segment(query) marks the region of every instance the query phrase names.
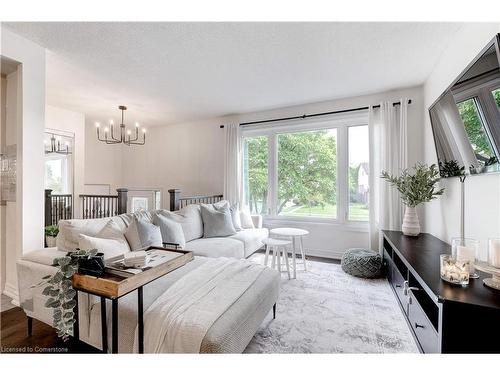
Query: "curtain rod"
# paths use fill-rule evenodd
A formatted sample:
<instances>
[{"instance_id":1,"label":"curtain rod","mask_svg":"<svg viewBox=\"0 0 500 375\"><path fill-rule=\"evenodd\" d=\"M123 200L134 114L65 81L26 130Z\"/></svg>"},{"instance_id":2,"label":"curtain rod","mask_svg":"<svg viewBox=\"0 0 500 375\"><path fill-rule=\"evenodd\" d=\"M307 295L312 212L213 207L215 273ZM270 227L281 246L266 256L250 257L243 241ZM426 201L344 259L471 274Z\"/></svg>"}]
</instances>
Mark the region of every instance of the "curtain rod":
<instances>
[{"instance_id":1,"label":"curtain rod","mask_svg":"<svg viewBox=\"0 0 500 375\"><path fill-rule=\"evenodd\" d=\"M264 120L240 123L240 126L245 126L266 123L276 122L289 120L302 119L313 117L321 116L351 112L364 110L368 110L370 108L367 106L361 107L341 110L326 112L310 114L305 114L300 116L296 116L279 118ZM392 103L394 106L401 105L400 101ZM380 108L380 105L375 105L371 108ZM412 104L411 98L408 102L408 104ZM220 125L220 128L224 128L224 125Z\"/></svg>"}]
</instances>

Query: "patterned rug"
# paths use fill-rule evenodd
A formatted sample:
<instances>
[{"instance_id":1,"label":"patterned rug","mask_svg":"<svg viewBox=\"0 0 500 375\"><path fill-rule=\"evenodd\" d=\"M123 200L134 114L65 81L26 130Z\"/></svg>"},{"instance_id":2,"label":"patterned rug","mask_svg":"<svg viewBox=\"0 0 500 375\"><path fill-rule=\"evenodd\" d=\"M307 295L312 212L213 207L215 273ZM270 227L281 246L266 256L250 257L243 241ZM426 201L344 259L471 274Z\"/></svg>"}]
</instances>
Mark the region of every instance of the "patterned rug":
<instances>
[{"instance_id":1,"label":"patterned rug","mask_svg":"<svg viewBox=\"0 0 500 375\"><path fill-rule=\"evenodd\" d=\"M297 279L288 280L286 273L282 273L281 293L277 305L277 313L276 320L272 320L272 313L268 315L259 330L246 349L246 353L414 353L419 352L387 280L383 279L361 279L345 274L338 264L308 261L308 272L301 271L302 265L298 266ZM263 263L264 255L259 253L250 257L252 261Z\"/></svg>"}]
</instances>

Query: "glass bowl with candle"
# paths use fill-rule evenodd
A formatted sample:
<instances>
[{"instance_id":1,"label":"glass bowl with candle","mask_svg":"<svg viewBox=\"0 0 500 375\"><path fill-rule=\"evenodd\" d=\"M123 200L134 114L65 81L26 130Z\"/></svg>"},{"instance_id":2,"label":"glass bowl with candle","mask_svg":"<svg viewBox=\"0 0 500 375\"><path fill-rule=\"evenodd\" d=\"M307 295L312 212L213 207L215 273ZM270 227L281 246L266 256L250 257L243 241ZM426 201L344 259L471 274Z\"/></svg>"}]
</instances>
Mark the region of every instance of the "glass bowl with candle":
<instances>
[{"instance_id":1,"label":"glass bowl with candle","mask_svg":"<svg viewBox=\"0 0 500 375\"><path fill-rule=\"evenodd\" d=\"M471 238L455 237L451 239L452 251L452 256L458 261L469 262L469 278L478 278L479 276L475 269L474 265L479 257L479 241Z\"/></svg>"},{"instance_id":2,"label":"glass bowl with candle","mask_svg":"<svg viewBox=\"0 0 500 375\"><path fill-rule=\"evenodd\" d=\"M458 260L451 255L447 254L441 254L440 257L440 273L441 279L450 283L456 284L460 285L465 286L469 284L469 276L470 262L467 260Z\"/></svg>"}]
</instances>

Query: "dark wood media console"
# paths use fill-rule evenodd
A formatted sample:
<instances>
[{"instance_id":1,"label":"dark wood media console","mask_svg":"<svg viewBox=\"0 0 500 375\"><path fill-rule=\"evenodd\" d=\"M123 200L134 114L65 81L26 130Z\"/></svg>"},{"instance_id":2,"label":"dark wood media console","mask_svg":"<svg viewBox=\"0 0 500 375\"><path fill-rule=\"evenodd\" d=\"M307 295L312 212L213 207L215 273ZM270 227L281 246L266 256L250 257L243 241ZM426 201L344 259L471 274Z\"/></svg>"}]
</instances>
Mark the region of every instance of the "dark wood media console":
<instances>
[{"instance_id":1,"label":"dark wood media console","mask_svg":"<svg viewBox=\"0 0 500 375\"><path fill-rule=\"evenodd\" d=\"M384 262L388 279L413 334L422 352L427 353L500 353L500 291L489 288L483 285L482 279L490 276L480 272L480 279L471 279L467 287L456 286L440 280L439 254L451 254L451 246L426 232L416 237L404 236L400 231L383 231Z\"/></svg>"}]
</instances>

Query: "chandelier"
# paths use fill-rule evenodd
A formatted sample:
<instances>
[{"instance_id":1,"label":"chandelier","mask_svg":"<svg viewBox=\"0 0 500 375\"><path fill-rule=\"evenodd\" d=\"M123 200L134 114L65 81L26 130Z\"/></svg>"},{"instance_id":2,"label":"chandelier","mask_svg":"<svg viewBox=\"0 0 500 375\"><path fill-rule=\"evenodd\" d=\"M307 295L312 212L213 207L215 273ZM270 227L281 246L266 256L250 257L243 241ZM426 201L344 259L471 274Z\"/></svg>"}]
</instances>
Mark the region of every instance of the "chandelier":
<instances>
[{"instance_id":1,"label":"chandelier","mask_svg":"<svg viewBox=\"0 0 500 375\"><path fill-rule=\"evenodd\" d=\"M48 143L47 140L44 140L45 150L45 154L57 153L58 154L72 154L69 150L69 143L67 140L64 144L62 148L61 145L61 137L59 136L58 135L56 139L56 135L52 133L48 133L46 134L50 134L50 146L51 147L47 148Z\"/></svg>"},{"instance_id":2,"label":"chandelier","mask_svg":"<svg viewBox=\"0 0 500 375\"><path fill-rule=\"evenodd\" d=\"M109 121L109 126L104 127L104 137L101 137L100 130L100 123L96 121L95 125L97 130L97 136L98 140L107 144L116 144L123 143L129 146L132 145L145 145L145 137L146 129L142 127L142 136L140 141L139 136L140 129L138 121L135 124L134 135L132 138L132 130L126 129L126 125L124 123L124 112L128 108L122 105L118 107L121 112L121 120L119 133L115 138L114 125L114 121L112 120Z\"/></svg>"}]
</instances>

